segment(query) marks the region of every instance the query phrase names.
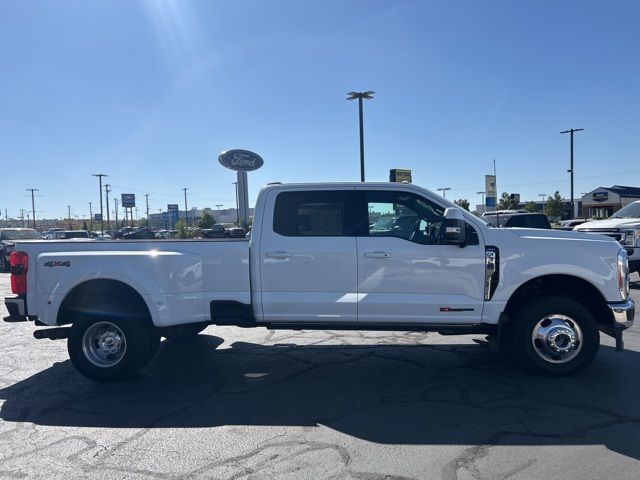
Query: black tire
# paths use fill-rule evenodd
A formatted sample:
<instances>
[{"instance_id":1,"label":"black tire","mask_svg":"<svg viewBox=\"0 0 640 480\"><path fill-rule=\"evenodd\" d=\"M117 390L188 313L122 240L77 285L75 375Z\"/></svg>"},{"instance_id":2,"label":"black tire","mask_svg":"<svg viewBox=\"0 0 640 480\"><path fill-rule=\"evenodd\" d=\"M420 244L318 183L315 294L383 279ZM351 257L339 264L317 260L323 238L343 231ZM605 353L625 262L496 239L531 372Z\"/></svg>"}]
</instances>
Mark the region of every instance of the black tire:
<instances>
[{"instance_id":1,"label":"black tire","mask_svg":"<svg viewBox=\"0 0 640 480\"><path fill-rule=\"evenodd\" d=\"M72 326L67 344L68 351L71 361L76 369L87 378L98 381L113 381L122 379L139 369L149 360L154 344L153 328L142 318L131 318L95 316L88 316L76 320ZM121 346L110 356L105 354L105 358L99 357L106 351L98 340L92 341L102 331L105 336L100 337ZM159 336L155 336L159 344Z\"/></svg>"},{"instance_id":2,"label":"black tire","mask_svg":"<svg viewBox=\"0 0 640 480\"><path fill-rule=\"evenodd\" d=\"M207 328L208 324L186 324L168 328L163 331L162 336L170 340L175 341L186 341L190 340L194 338L201 332Z\"/></svg>"},{"instance_id":3,"label":"black tire","mask_svg":"<svg viewBox=\"0 0 640 480\"><path fill-rule=\"evenodd\" d=\"M534 373L557 376L572 374L586 367L596 356L599 346L599 333L595 319L583 305L567 296L543 296L524 305L516 312L513 325L514 344L516 356L526 369ZM554 350L563 347L567 350ZM534 331L538 334L534 339Z\"/></svg>"}]
</instances>

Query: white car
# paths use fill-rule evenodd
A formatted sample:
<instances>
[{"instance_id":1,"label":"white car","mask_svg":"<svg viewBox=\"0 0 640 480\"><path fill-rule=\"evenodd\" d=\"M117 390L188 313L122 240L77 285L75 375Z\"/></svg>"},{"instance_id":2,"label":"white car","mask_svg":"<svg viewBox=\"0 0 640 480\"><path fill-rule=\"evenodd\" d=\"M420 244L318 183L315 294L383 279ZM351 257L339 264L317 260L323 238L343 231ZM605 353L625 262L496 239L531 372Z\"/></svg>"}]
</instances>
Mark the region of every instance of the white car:
<instances>
[{"instance_id":1,"label":"white car","mask_svg":"<svg viewBox=\"0 0 640 480\"><path fill-rule=\"evenodd\" d=\"M490 228L485 222L430 191L411 184L388 183L276 184L263 188L257 199L251 239L93 242L19 241L11 258L12 288L16 296L5 299L10 321L36 320L51 327L34 331L36 338L67 338L71 361L83 375L96 380L116 380L138 369L154 356L162 336L172 339L195 335L209 324L286 329L435 331L444 334L489 334L490 345L506 347L529 369L553 375L571 374L592 362L599 347L599 331L615 337L618 349L622 349L622 332L634 323L635 306L629 295L628 255L613 238L555 230ZM372 228L380 217L411 218L411 223L385 228Z\"/></svg>"}]
</instances>

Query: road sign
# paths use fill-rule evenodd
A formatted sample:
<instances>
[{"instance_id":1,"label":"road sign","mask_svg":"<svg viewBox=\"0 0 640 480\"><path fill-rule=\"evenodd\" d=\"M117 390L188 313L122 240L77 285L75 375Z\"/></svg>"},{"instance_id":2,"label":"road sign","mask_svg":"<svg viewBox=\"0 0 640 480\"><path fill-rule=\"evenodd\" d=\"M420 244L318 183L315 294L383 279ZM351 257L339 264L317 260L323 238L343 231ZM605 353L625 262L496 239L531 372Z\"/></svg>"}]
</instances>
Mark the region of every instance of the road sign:
<instances>
[{"instance_id":1,"label":"road sign","mask_svg":"<svg viewBox=\"0 0 640 480\"><path fill-rule=\"evenodd\" d=\"M179 208L178 204L168 204L167 206L167 210L170 211L178 211L179 209Z\"/></svg>"},{"instance_id":2,"label":"road sign","mask_svg":"<svg viewBox=\"0 0 640 480\"><path fill-rule=\"evenodd\" d=\"M122 207L127 208L132 208L136 206L135 203L135 194L123 194L125 193L121 194L121 203Z\"/></svg>"}]
</instances>

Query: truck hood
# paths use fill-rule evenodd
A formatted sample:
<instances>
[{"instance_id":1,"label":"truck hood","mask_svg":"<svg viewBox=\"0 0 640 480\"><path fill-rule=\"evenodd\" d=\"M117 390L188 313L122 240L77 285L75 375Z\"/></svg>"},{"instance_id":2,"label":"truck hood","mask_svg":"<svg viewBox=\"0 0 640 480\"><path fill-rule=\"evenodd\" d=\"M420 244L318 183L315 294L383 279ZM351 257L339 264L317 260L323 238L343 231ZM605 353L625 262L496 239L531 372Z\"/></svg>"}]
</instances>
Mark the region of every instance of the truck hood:
<instances>
[{"instance_id":1,"label":"truck hood","mask_svg":"<svg viewBox=\"0 0 640 480\"><path fill-rule=\"evenodd\" d=\"M614 229L618 228L627 227L640 226L640 218L609 218L611 219L591 221L579 225L574 228L575 231L578 231L588 229Z\"/></svg>"},{"instance_id":2,"label":"truck hood","mask_svg":"<svg viewBox=\"0 0 640 480\"><path fill-rule=\"evenodd\" d=\"M603 235L595 235L592 233L582 233L575 231L571 231L552 229L538 229L516 228L493 228L489 231L502 235L515 235L529 239L546 239L565 240L582 241L597 242L612 243L619 244L614 238Z\"/></svg>"}]
</instances>

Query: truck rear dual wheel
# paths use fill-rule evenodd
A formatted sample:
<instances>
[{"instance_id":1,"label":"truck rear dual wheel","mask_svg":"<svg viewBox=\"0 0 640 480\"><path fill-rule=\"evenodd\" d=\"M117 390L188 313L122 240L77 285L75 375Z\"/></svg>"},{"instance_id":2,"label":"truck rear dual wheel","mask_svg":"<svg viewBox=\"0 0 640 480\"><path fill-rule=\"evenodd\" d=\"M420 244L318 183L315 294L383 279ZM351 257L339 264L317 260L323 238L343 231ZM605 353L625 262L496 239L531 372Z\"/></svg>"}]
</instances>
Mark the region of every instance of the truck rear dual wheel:
<instances>
[{"instance_id":1,"label":"truck rear dual wheel","mask_svg":"<svg viewBox=\"0 0 640 480\"><path fill-rule=\"evenodd\" d=\"M160 341L160 337L153 327L149 326L144 319L115 317L111 318L99 316L87 316L76 320L72 326L67 345L70 358L75 368L86 377L98 381L112 381L121 379L135 372L150 360L157 351Z\"/></svg>"},{"instance_id":2,"label":"truck rear dual wheel","mask_svg":"<svg viewBox=\"0 0 640 480\"><path fill-rule=\"evenodd\" d=\"M599 333L595 319L585 307L571 298L559 296L543 296L524 305L516 312L514 329L513 330L515 354L526 369L535 373L558 376L571 374L586 367L596 356L599 346Z\"/></svg>"}]
</instances>

